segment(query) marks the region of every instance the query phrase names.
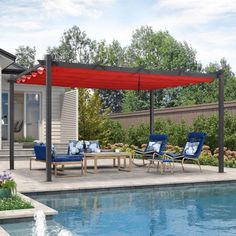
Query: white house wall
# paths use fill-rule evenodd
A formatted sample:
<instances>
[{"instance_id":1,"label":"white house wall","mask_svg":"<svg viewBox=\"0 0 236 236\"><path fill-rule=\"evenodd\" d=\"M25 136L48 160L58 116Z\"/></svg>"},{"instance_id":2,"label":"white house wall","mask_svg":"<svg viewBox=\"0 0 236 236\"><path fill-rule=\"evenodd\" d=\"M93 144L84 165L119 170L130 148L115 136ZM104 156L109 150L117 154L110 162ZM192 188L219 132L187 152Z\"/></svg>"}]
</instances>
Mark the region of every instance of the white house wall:
<instances>
[{"instance_id":1,"label":"white house wall","mask_svg":"<svg viewBox=\"0 0 236 236\"><path fill-rule=\"evenodd\" d=\"M61 120L62 100L65 92L65 88L57 87L53 87L52 90L52 142L55 143L60 143L61 141ZM44 142L45 142L46 138L45 133L46 135L46 90L45 86L35 85L25 85L15 84L15 92L41 93L41 117L42 123L40 129L40 140ZM3 76L2 91L5 92L9 91L9 83L6 82L8 76L4 75Z\"/></svg>"},{"instance_id":2,"label":"white house wall","mask_svg":"<svg viewBox=\"0 0 236 236\"><path fill-rule=\"evenodd\" d=\"M77 140L78 138L78 90L70 90L72 91L67 91L64 95L63 101L62 103L61 122L61 141L64 142L68 142L68 140Z\"/></svg>"}]
</instances>

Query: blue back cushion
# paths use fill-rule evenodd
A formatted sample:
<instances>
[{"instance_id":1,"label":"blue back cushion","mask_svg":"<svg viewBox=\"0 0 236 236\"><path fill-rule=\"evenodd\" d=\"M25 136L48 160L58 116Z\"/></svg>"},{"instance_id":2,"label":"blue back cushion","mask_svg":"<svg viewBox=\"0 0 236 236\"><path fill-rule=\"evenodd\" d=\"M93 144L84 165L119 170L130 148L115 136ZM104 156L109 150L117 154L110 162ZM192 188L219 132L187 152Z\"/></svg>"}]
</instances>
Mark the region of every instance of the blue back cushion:
<instances>
[{"instance_id":1,"label":"blue back cushion","mask_svg":"<svg viewBox=\"0 0 236 236\"><path fill-rule=\"evenodd\" d=\"M36 158L36 159L41 160L46 160L46 146L43 144L37 144L34 146L34 150Z\"/></svg>"},{"instance_id":2,"label":"blue back cushion","mask_svg":"<svg viewBox=\"0 0 236 236\"><path fill-rule=\"evenodd\" d=\"M41 160L46 160L46 145L43 143L39 143L41 144L37 144L34 146L34 150L36 158L36 159ZM54 145L53 144L51 149L52 159L55 157L56 153Z\"/></svg>"}]
</instances>

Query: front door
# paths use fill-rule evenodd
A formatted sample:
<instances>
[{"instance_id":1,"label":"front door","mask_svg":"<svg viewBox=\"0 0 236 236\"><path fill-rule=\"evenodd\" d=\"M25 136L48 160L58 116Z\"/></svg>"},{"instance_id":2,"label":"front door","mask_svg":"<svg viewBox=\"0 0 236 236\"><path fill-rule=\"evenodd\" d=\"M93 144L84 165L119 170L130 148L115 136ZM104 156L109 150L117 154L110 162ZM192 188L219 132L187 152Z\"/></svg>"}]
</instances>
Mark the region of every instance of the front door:
<instances>
[{"instance_id":1,"label":"front door","mask_svg":"<svg viewBox=\"0 0 236 236\"><path fill-rule=\"evenodd\" d=\"M7 92L3 92L2 95L2 117L1 121L2 129L2 140L7 140L8 138L8 116L9 118L8 111L9 113L8 106L8 94Z\"/></svg>"},{"instance_id":2,"label":"front door","mask_svg":"<svg viewBox=\"0 0 236 236\"><path fill-rule=\"evenodd\" d=\"M40 131L39 133L40 127L40 115L41 117L40 110L40 101L41 97L39 93L25 93L25 134L24 136L34 140L37 139L37 140L40 139Z\"/></svg>"}]
</instances>

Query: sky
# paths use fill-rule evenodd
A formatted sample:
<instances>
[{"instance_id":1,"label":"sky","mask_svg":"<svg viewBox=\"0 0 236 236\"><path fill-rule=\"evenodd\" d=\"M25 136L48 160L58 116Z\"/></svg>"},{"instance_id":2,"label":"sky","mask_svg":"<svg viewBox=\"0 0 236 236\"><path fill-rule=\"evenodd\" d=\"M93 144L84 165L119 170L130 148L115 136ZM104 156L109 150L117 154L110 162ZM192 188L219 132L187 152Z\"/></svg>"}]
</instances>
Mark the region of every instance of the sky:
<instances>
[{"instance_id":1,"label":"sky","mask_svg":"<svg viewBox=\"0 0 236 236\"><path fill-rule=\"evenodd\" d=\"M236 0L0 0L0 48L14 54L17 47L21 45L27 46L36 47L37 51L37 59L42 59L48 46L57 46L64 31L65 31L76 25L92 39L99 40L105 40L109 44L113 39L117 39L123 46L127 46L130 42L133 31L143 25L151 26L155 31L162 30L168 30L171 35L177 40L182 42L185 41L197 51L197 60L205 65L211 62L218 62L224 57L231 66L233 71L236 72Z\"/></svg>"}]
</instances>

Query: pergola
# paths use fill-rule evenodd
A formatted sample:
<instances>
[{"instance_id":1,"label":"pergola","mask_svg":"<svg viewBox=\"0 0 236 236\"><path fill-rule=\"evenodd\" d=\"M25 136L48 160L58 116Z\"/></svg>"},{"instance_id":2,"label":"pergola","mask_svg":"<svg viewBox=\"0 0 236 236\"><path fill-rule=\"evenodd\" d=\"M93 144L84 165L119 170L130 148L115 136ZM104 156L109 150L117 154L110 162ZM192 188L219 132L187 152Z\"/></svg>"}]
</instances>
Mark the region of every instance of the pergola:
<instances>
[{"instance_id":1,"label":"pergola","mask_svg":"<svg viewBox=\"0 0 236 236\"><path fill-rule=\"evenodd\" d=\"M224 89L223 72L219 71L216 73L197 73L178 71L171 72L169 71L165 71L149 70L141 67L137 68L113 67L94 64L67 63L63 62L53 61L51 55L46 55L45 60L40 60L38 65L22 73L15 79L11 79L10 81L10 169L14 169L14 83L41 85L46 85L46 169L47 175L46 180L51 182L51 133L52 111L51 103L52 101L52 86L56 86L74 88L112 89L127 90L146 90L150 91L150 133L154 133L154 90L168 88L172 88L180 86L185 86L207 82L209 83L218 77L219 83L219 171L220 173L224 172L224 157L223 153L224 139Z\"/></svg>"}]
</instances>

